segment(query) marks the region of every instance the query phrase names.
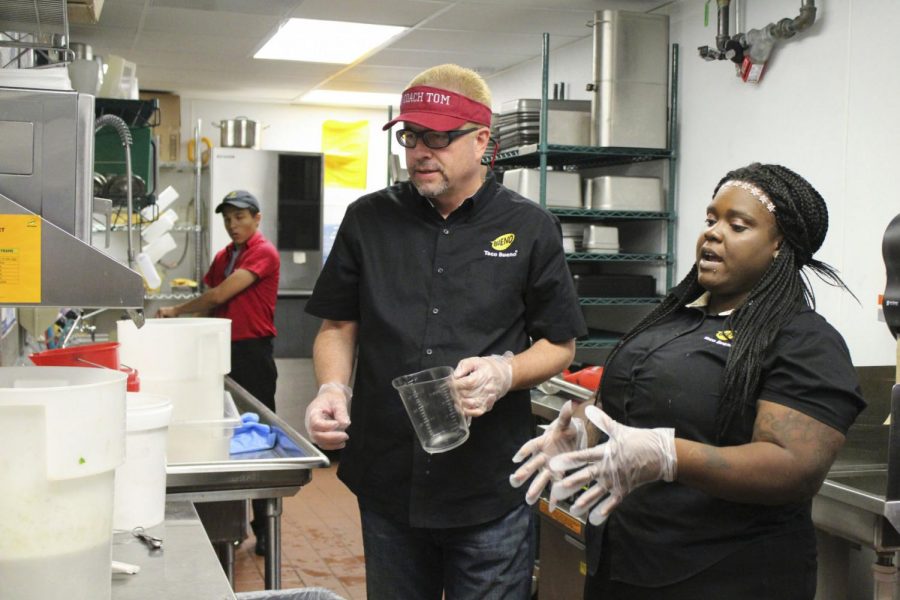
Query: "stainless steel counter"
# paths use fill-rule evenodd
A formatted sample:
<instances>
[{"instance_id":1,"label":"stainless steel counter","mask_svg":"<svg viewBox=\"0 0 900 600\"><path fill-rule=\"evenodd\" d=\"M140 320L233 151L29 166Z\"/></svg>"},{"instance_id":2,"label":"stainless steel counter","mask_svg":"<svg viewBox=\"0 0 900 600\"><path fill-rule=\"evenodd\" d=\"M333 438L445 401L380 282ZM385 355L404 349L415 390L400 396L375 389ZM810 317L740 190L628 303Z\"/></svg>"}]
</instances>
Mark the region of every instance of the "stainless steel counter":
<instances>
[{"instance_id":1,"label":"stainless steel counter","mask_svg":"<svg viewBox=\"0 0 900 600\"><path fill-rule=\"evenodd\" d=\"M224 388L231 394L239 413L251 411L259 415L260 423L279 427L288 437L287 444L279 444L272 450L234 455L223 461L170 464L167 468L167 499L172 500L188 500L194 502L208 502L259 499L267 499L268 536L265 563L265 589L279 589L281 555L280 534L281 498L295 495L311 478L311 469L330 465L328 458L284 421L227 376ZM225 548L229 554L225 561L230 565L233 561L233 546Z\"/></svg>"},{"instance_id":2,"label":"stainless steel counter","mask_svg":"<svg viewBox=\"0 0 900 600\"><path fill-rule=\"evenodd\" d=\"M112 600L235 600L235 596L221 567L211 544L192 504L185 501L169 501L166 505L166 517L163 523L147 530L149 534L162 539L164 544L160 550L152 550L130 533L117 533L113 535L112 560L139 565L141 571L135 575L115 574L112 581Z\"/></svg>"}]
</instances>

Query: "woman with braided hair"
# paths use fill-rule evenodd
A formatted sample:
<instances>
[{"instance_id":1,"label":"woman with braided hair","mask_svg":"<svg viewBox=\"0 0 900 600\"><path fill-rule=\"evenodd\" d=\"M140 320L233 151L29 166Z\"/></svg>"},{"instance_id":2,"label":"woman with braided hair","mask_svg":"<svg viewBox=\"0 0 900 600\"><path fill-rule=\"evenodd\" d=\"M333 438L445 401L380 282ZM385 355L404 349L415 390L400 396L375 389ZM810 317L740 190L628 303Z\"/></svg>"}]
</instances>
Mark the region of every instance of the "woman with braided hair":
<instances>
[{"instance_id":1,"label":"woman with braided hair","mask_svg":"<svg viewBox=\"0 0 900 600\"><path fill-rule=\"evenodd\" d=\"M702 598L812 600L816 585L816 546L810 505L844 441L845 433L865 405L844 339L816 310L806 270L835 286L847 289L832 267L812 257L824 241L829 219L824 200L806 180L784 166L755 164L728 173L715 187L691 271L644 320L625 336L607 359L597 405L585 407L584 416L605 434L603 444L593 426L583 447L584 421L567 407L543 435L527 443L513 458L517 462L531 458L510 477L516 487L537 473L525 498L533 503L552 478L551 506L580 492L569 511L576 515L589 514L588 571L585 599L696 600Z\"/></svg>"}]
</instances>

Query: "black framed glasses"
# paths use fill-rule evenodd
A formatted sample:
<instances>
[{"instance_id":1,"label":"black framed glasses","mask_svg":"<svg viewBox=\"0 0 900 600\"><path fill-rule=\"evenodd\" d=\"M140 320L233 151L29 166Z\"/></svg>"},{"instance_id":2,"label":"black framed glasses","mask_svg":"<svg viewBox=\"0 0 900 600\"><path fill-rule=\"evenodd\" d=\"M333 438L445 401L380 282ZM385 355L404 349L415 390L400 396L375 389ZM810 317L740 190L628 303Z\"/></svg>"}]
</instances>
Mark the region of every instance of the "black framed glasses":
<instances>
[{"instance_id":1,"label":"black framed glasses","mask_svg":"<svg viewBox=\"0 0 900 600\"><path fill-rule=\"evenodd\" d=\"M423 131L416 131L409 129L401 129L396 131L396 138L399 144L406 148L415 148L420 138L427 147L433 149L439 149L447 147L456 139L471 132L477 131L481 128L474 128L446 131L427 130Z\"/></svg>"}]
</instances>

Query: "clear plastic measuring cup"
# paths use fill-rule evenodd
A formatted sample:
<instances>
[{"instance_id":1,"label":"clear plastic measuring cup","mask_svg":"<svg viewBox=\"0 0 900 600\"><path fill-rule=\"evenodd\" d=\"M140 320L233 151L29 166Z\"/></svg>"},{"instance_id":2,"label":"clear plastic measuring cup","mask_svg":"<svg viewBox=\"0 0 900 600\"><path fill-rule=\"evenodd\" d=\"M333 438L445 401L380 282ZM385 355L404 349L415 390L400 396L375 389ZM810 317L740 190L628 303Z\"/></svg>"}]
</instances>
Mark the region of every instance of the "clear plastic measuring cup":
<instances>
[{"instance_id":1,"label":"clear plastic measuring cup","mask_svg":"<svg viewBox=\"0 0 900 600\"><path fill-rule=\"evenodd\" d=\"M392 381L393 388L397 389L417 435L425 451L429 453L446 452L463 444L469 437L468 423L458 406L456 389L452 382L453 367L437 367L396 378Z\"/></svg>"}]
</instances>

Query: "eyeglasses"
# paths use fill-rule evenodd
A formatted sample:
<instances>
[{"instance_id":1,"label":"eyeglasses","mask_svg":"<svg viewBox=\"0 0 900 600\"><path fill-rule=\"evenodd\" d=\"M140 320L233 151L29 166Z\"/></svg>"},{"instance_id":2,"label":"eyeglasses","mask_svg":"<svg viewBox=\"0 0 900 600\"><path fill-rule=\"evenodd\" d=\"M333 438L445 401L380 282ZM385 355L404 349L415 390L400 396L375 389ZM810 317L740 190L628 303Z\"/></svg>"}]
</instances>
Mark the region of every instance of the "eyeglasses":
<instances>
[{"instance_id":1,"label":"eyeglasses","mask_svg":"<svg viewBox=\"0 0 900 600\"><path fill-rule=\"evenodd\" d=\"M428 130L424 131L416 131L409 129L401 129L396 132L396 139L401 146L408 148L415 148L420 137L426 147L433 149L438 149L445 148L456 139L462 136L480 129L476 127L468 129L445 131Z\"/></svg>"}]
</instances>

